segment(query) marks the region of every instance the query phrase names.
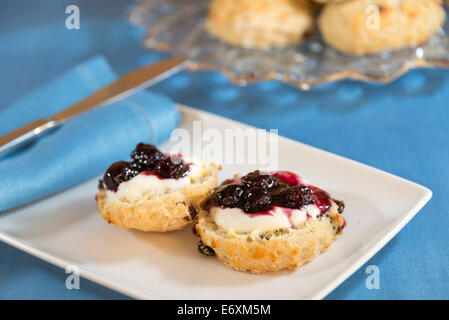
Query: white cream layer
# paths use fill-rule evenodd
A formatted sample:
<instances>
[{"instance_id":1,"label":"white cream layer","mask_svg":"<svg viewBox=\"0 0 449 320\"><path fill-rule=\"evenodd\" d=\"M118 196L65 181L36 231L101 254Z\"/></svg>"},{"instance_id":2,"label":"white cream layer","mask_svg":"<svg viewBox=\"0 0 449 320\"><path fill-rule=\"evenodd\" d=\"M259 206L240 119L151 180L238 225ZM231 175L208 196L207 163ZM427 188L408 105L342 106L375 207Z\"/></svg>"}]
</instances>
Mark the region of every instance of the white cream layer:
<instances>
[{"instance_id":1,"label":"white cream layer","mask_svg":"<svg viewBox=\"0 0 449 320\"><path fill-rule=\"evenodd\" d=\"M269 212L271 214L247 214L239 208L230 208L214 207L210 210L212 219L220 228L226 232L245 233L258 232L262 232L284 228L295 228L307 221L308 217L315 219L320 213L319 208L315 205L307 205L299 209L291 209L274 206Z\"/></svg>"},{"instance_id":2,"label":"white cream layer","mask_svg":"<svg viewBox=\"0 0 449 320\"><path fill-rule=\"evenodd\" d=\"M162 195L179 190L187 186L198 182L202 175L204 163L200 162L195 162L185 161L191 163L188 168L190 169L187 175L178 179L172 178L162 179L154 175L146 175L142 173L127 181L120 184L116 192L108 190L106 192L111 199L117 199L122 201L133 202L160 195Z\"/></svg>"}]
</instances>

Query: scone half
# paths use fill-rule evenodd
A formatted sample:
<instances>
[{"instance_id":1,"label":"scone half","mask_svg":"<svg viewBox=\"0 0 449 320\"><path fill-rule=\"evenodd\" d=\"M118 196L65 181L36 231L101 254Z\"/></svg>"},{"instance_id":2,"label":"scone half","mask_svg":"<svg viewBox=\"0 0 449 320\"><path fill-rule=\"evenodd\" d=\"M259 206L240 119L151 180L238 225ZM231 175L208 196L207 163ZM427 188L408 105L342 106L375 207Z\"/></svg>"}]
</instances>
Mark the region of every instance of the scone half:
<instances>
[{"instance_id":1,"label":"scone half","mask_svg":"<svg viewBox=\"0 0 449 320\"><path fill-rule=\"evenodd\" d=\"M342 233L345 223L342 213L344 208L343 202L334 200L329 196L326 208L319 209L319 203L309 204L299 209L285 208L275 205L263 213L248 213L240 208L226 208L210 203L214 200L209 200L204 209L199 212L196 227L196 232L201 238L200 249L209 248L206 252L214 252L221 261L236 270L257 273L287 269L294 269L309 261L328 248L338 235ZM216 193L210 197L212 199Z\"/></svg>"},{"instance_id":2,"label":"scone half","mask_svg":"<svg viewBox=\"0 0 449 320\"><path fill-rule=\"evenodd\" d=\"M115 191L110 189L105 181L108 175L99 183L99 192L96 196L97 205L100 213L104 220L117 226L128 229L135 229L143 231L149 231L166 232L180 229L193 221L199 209L200 205L208 196L217 183L217 175L221 167L218 163L204 161L188 162L189 171L183 176L176 178L162 177L152 171L146 170L141 171L128 180L121 182Z\"/></svg>"}]
</instances>

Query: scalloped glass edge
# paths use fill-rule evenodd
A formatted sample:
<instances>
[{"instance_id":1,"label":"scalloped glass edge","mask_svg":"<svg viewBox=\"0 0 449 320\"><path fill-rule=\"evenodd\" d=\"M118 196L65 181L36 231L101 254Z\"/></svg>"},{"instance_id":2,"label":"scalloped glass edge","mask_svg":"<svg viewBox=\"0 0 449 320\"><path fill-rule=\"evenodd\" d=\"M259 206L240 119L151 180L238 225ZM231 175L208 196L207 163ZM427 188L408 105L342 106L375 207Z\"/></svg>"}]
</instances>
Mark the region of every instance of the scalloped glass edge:
<instances>
[{"instance_id":1,"label":"scalloped glass edge","mask_svg":"<svg viewBox=\"0 0 449 320\"><path fill-rule=\"evenodd\" d=\"M420 47L383 52L377 55L357 56L340 53L324 44L317 33L296 46L266 50L247 49L226 44L210 35L203 26L207 11L208 0L143 0L126 12L126 17L130 23L146 28L147 33L143 40L143 46L153 50L170 52L175 56L187 56L190 62L188 66L189 71L210 70L220 71L228 76L232 82L242 86L259 81L270 80L278 80L304 90L308 90L318 85L348 79L381 84L388 84L414 68L449 68L449 19L436 35Z\"/></svg>"}]
</instances>

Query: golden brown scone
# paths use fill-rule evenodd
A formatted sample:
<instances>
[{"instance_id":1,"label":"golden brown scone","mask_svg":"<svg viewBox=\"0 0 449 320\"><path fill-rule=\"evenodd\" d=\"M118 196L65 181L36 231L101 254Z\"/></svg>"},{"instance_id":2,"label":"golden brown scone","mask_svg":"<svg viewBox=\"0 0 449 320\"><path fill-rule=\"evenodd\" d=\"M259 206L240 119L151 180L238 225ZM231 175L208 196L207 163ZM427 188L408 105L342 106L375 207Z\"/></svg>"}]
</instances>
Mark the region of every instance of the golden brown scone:
<instances>
[{"instance_id":1,"label":"golden brown scone","mask_svg":"<svg viewBox=\"0 0 449 320\"><path fill-rule=\"evenodd\" d=\"M327 44L342 52L361 55L378 53L385 50L417 46L425 42L439 30L445 19L445 13L440 0L349 0L347 1L327 4L323 9L318 20L318 25L323 38Z\"/></svg>"},{"instance_id":2,"label":"golden brown scone","mask_svg":"<svg viewBox=\"0 0 449 320\"><path fill-rule=\"evenodd\" d=\"M131 201L113 196L109 191L100 188L100 192L96 196L97 204L101 215L106 222L125 228L130 228L145 231L154 231L163 232L177 230L192 222L199 209L200 205L216 185L218 172L222 167L214 163L203 163L201 174L195 177L191 185L186 186L181 189L161 195L142 195L142 199L135 201Z\"/></svg>"},{"instance_id":3,"label":"golden brown scone","mask_svg":"<svg viewBox=\"0 0 449 320\"><path fill-rule=\"evenodd\" d=\"M312 0L315 2L322 4L332 3L339 2L348 1L346 0Z\"/></svg>"},{"instance_id":4,"label":"golden brown scone","mask_svg":"<svg viewBox=\"0 0 449 320\"><path fill-rule=\"evenodd\" d=\"M343 202L334 200L329 194L321 189L311 185L305 180L294 173L286 171L267 172L256 170L242 177L238 176L224 182L216 189L202 206L195 228L196 233L202 238L197 247L201 253L208 255L217 255L218 259L234 269L254 273L297 268L328 248L345 226L345 222L342 214L345 207Z\"/></svg>"},{"instance_id":5,"label":"golden brown scone","mask_svg":"<svg viewBox=\"0 0 449 320\"><path fill-rule=\"evenodd\" d=\"M219 260L236 270L257 273L287 269L294 269L309 261L328 248L342 230L344 223L343 216L338 213L338 208L334 201L330 210L318 219L311 219L296 229L283 229L257 234L245 234L227 233L220 229L210 216L209 211L201 210L198 216L198 221L195 228L203 243L214 250Z\"/></svg>"},{"instance_id":6,"label":"golden brown scone","mask_svg":"<svg viewBox=\"0 0 449 320\"><path fill-rule=\"evenodd\" d=\"M255 48L264 49L276 46L282 46L299 43L305 33L313 26L313 7L305 0L213 0L210 5L206 25L209 32L224 41L231 44L249 48Z\"/></svg>"}]
</instances>

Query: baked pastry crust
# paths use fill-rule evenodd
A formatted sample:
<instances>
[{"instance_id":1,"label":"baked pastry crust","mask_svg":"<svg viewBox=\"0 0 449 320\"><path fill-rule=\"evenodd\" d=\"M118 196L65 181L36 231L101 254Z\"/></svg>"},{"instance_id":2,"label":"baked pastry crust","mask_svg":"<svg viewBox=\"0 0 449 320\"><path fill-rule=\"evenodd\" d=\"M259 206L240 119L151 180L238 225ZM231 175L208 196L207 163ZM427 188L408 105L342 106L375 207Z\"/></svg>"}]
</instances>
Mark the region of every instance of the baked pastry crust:
<instances>
[{"instance_id":1,"label":"baked pastry crust","mask_svg":"<svg viewBox=\"0 0 449 320\"><path fill-rule=\"evenodd\" d=\"M264 49L275 46L282 46L299 43L306 31L312 27L313 23L313 6L307 1L301 0L214 0L210 3L206 26L209 32L224 41L231 44L249 48L255 48Z\"/></svg>"},{"instance_id":2,"label":"baked pastry crust","mask_svg":"<svg viewBox=\"0 0 449 320\"><path fill-rule=\"evenodd\" d=\"M311 260L329 247L343 228L344 222L343 216L339 213L337 204L333 200L331 208L318 219L310 219L296 229L284 229L256 234L246 234L226 233L218 227L210 216L209 211L201 210L198 215L198 221L195 227L197 233L205 245L213 248L219 260L236 270L257 273L287 269L294 269Z\"/></svg>"},{"instance_id":3,"label":"baked pastry crust","mask_svg":"<svg viewBox=\"0 0 449 320\"><path fill-rule=\"evenodd\" d=\"M314 2L322 4L333 3L338 2L342 2L347 0L313 0Z\"/></svg>"},{"instance_id":4,"label":"baked pastry crust","mask_svg":"<svg viewBox=\"0 0 449 320\"><path fill-rule=\"evenodd\" d=\"M210 163L207 168L203 173L203 179L197 183L185 187L176 191L149 199L143 199L137 202L132 203L108 196L107 192L102 188L96 196L97 205L101 215L105 221L126 229L130 228L145 231L149 231L166 232L180 229L194 220L195 216L199 209L200 205L208 196L217 183L217 175L222 166L214 163Z\"/></svg>"},{"instance_id":5,"label":"baked pastry crust","mask_svg":"<svg viewBox=\"0 0 449 320\"><path fill-rule=\"evenodd\" d=\"M318 20L318 25L323 38L327 44L342 52L361 55L378 53L385 50L417 46L425 42L439 30L445 19L445 14L441 0L349 0L342 2L329 3L323 9ZM369 7L373 5L379 7L379 23L378 28L371 23L375 17Z\"/></svg>"}]
</instances>

